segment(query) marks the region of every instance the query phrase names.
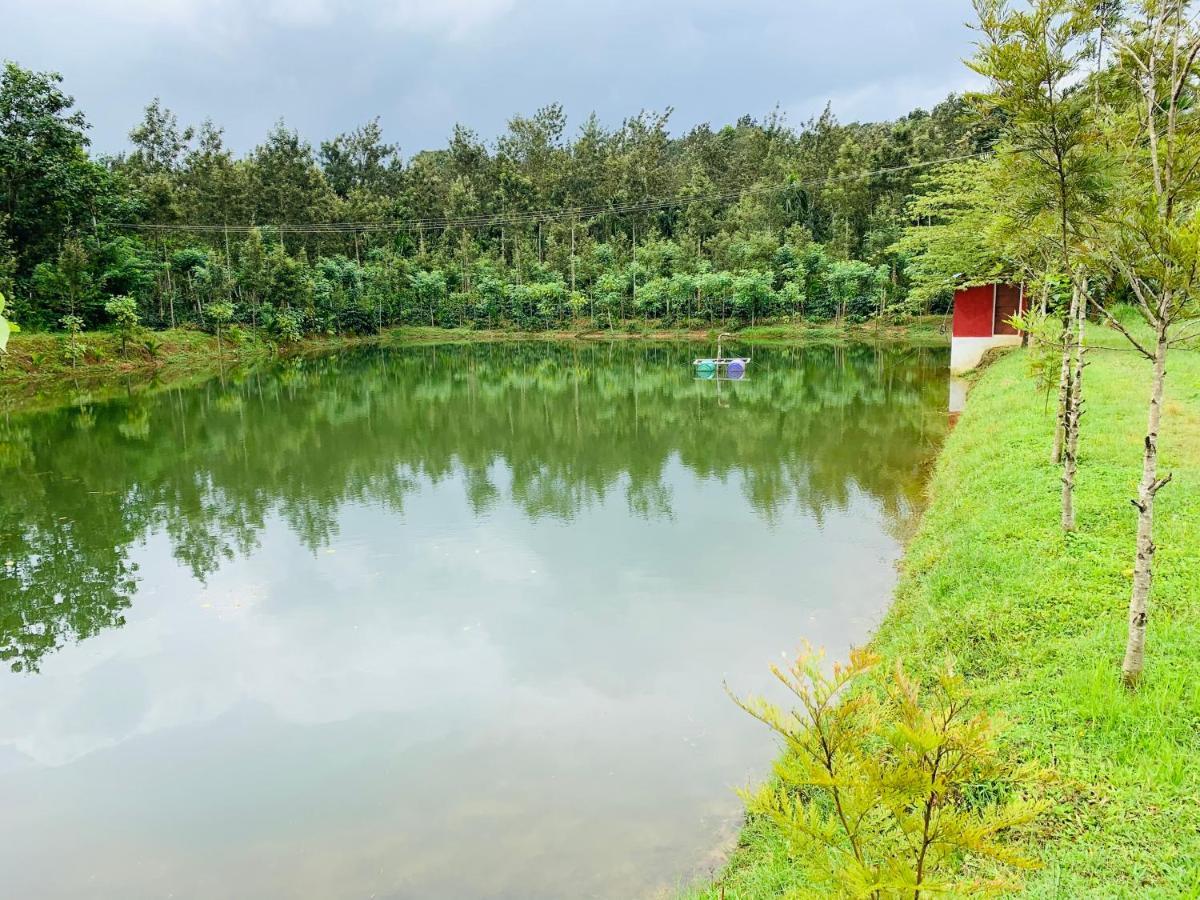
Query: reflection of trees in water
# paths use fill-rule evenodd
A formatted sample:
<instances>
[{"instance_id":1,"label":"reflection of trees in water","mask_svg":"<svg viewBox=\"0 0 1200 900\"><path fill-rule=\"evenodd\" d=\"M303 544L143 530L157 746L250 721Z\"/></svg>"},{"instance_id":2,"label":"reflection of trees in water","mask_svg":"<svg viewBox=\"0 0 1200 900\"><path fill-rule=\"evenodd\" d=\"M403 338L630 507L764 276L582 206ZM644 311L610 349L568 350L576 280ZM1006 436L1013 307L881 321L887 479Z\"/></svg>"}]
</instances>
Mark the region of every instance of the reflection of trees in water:
<instances>
[{"instance_id":1,"label":"reflection of trees in water","mask_svg":"<svg viewBox=\"0 0 1200 900\"><path fill-rule=\"evenodd\" d=\"M663 471L673 458L700 477L740 478L747 501L770 522L791 504L819 518L832 508L844 509L857 489L875 499L893 528L902 529L920 500L923 469L943 431L943 354L934 351L860 346L757 350L748 381L732 385L693 381L687 364L695 349L685 346L521 344L418 348L291 361L274 373L197 389L138 396L125 403L87 405L0 423L0 459L5 487L0 499L0 654L14 669L35 669L43 654L121 622L136 579L128 548L155 532L167 535L177 559L203 580L227 560L254 550L268 515L281 517L312 551L334 538L339 507L350 501L370 501L401 511L406 497L424 481L461 476L469 506L479 515L506 499L532 517L567 518L621 490L633 515L669 518L673 500ZM511 473L504 489L492 480L498 461Z\"/></svg>"}]
</instances>

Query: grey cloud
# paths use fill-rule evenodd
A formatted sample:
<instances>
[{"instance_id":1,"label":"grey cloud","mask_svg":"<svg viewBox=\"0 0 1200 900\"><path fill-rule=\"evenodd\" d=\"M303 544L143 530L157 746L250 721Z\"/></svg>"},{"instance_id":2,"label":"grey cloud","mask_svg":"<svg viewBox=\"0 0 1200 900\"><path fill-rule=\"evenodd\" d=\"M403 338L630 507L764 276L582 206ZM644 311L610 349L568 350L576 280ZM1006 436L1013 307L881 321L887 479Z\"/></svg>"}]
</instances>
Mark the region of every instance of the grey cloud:
<instances>
[{"instance_id":1,"label":"grey cloud","mask_svg":"<svg viewBox=\"0 0 1200 900\"><path fill-rule=\"evenodd\" d=\"M146 102L157 95L187 123L210 117L225 127L229 144L242 151L256 144L280 115L315 142L380 115L387 137L408 152L444 144L454 122L464 123L491 139L511 115L561 100L575 124L594 109L608 125L644 109L673 108L676 131L707 121L722 125L744 114L763 115L778 105L794 122L818 113L828 99L842 120L893 117L972 84L961 59L971 51L967 0L909 0L903 4L863 0L750 0L746 2L617 0L607 3L543 0L366 0L274 0L253 4L227 0L45 0L39 3L0 0L0 20L7 23L0 54L32 68L58 70L93 124L94 145L103 153L120 150Z\"/></svg>"}]
</instances>

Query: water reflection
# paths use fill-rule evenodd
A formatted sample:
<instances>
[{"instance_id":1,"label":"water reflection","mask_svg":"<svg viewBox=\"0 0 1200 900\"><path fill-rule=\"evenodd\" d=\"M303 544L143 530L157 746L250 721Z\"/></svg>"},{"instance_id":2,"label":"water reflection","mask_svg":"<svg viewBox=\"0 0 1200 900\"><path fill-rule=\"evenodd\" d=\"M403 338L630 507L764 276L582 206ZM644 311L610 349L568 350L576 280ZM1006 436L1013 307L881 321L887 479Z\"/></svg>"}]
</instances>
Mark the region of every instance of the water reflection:
<instances>
[{"instance_id":1,"label":"water reflection","mask_svg":"<svg viewBox=\"0 0 1200 900\"><path fill-rule=\"evenodd\" d=\"M0 417L0 791L0 863L6 895L25 897L209 897L229 894L262 897L634 897L679 884L736 828L739 804L730 787L761 776L772 754L771 738L727 701L721 680L749 693L769 686L765 665L806 637L835 651L865 636L889 597L900 540L920 503L924 471L945 429L945 353L870 347L757 350L746 381L695 382L689 346L526 344L402 349L309 360L199 388L80 403L48 414Z\"/></svg>"},{"instance_id":2,"label":"water reflection","mask_svg":"<svg viewBox=\"0 0 1200 900\"><path fill-rule=\"evenodd\" d=\"M923 463L945 426L936 415L944 353L920 349L854 346L758 350L750 379L735 385L694 381L688 365L692 347L522 344L422 348L290 361L276 371L197 389L133 396L126 402L81 405L27 418L12 415L0 425L0 562L0 657L16 671L36 671L41 658L61 646L122 624L139 576L129 549L156 532L168 536L174 557L204 582L226 561L254 551L268 516L280 516L310 550L317 553L337 535L337 510L349 501L369 502L399 513L417 486L459 475L472 510L483 516L500 503L511 504L532 518L573 519L581 510L621 491L632 516L669 519L677 513L663 471L673 457L698 476L725 480L739 472L746 501L769 523L794 505L821 520L829 509L844 509L854 488L878 500L894 533L903 532L920 497ZM497 462L511 477L497 484Z\"/></svg>"}]
</instances>

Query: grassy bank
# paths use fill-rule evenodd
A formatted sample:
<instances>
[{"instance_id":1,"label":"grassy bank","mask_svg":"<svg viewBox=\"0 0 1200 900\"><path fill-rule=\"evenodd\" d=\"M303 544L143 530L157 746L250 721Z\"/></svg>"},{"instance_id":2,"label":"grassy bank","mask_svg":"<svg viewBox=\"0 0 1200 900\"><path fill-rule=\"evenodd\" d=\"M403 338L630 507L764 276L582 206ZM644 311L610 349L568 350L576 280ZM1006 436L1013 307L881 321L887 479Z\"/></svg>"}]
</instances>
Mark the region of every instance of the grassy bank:
<instances>
[{"instance_id":1,"label":"grassy bank","mask_svg":"<svg viewBox=\"0 0 1200 900\"><path fill-rule=\"evenodd\" d=\"M236 342L225 340L219 350L216 338L200 331L178 330L148 333L122 351L119 336L106 332L87 333L81 337L87 352L72 365L63 352L65 336L56 334L19 334L10 341L7 353L0 357L0 400L5 408L30 408L56 404L84 392L96 398L114 392L164 385L176 385L206 379L223 372L234 372L272 359L280 349L250 332ZM286 349L290 353L320 352L359 342L341 339L313 339Z\"/></svg>"},{"instance_id":2,"label":"grassy bank","mask_svg":"<svg viewBox=\"0 0 1200 900\"><path fill-rule=\"evenodd\" d=\"M1047 462L1053 418L1027 376L1024 352L1009 354L985 371L974 388L965 413L948 441L931 485L931 504L908 551L896 599L873 643L880 652L920 670L952 653L985 708L1005 715L1012 723L1006 739L1015 753L1054 767L1060 776L1050 790L1054 807L1027 841L1043 867L1027 876L1025 892L1034 897L1195 896L1200 888L1200 352L1177 352L1171 362L1159 465L1176 478L1158 497L1157 556L1145 681L1135 695L1122 688L1119 677L1133 554L1134 513L1130 505L1138 479L1150 366L1130 352L1096 349L1087 372L1087 413L1083 422L1077 532L1067 536L1059 530L1060 471ZM722 877L700 895L732 899L775 896L797 887L783 847L775 831L761 821L750 821Z\"/></svg>"},{"instance_id":3,"label":"grassy bank","mask_svg":"<svg viewBox=\"0 0 1200 900\"><path fill-rule=\"evenodd\" d=\"M85 356L73 364L64 355L65 336L58 334L18 334L11 339L7 354L0 355L0 398L21 405L51 402L65 392L83 390L95 392L132 383L179 383L209 377L225 370L249 367L274 357L329 352L353 346L483 342L509 340L635 340L714 342L716 331L631 326L619 330L521 331L408 327L388 329L379 335L311 337L283 347L249 329L242 329L237 340L225 340L219 353L215 336L199 331L182 329L144 333L123 350L118 335L105 331L84 333ZM737 331L731 349L741 344L847 340L901 340L929 345L948 342L941 317L930 317L899 324L880 325L870 324L835 326L826 323L761 326Z\"/></svg>"}]
</instances>

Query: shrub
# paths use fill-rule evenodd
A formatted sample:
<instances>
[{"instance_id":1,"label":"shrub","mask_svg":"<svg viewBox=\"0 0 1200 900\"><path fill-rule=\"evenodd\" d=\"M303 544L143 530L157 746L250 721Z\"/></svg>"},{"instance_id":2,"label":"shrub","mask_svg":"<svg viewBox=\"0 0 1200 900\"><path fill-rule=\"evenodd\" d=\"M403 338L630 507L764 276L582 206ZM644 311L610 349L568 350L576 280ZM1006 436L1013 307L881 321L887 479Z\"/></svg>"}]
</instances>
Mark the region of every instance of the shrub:
<instances>
[{"instance_id":1,"label":"shrub","mask_svg":"<svg viewBox=\"0 0 1200 900\"><path fill-rule=\"evenodd\" d=\"M303 316L301 312L291 308L280 309L275 315L273 322L273 330L280 340L287 343L297 343L303 338Z\"/></svg>"},{"instance_id":2,"label":"shrub","mask_svg":"<svg viewBox=\"0 0 1200 900\"><path fill-rule=\"evenodd\" d=\"M1028 796L1044 773L1007 762L996 749L997 727L985 713L970 713L971 701L961 678L948 663L927 688L907 675L900 661L883 689L865 676L880 663L877 655L862 649L852 651L848 665L835 665L831 676L822 672L820 655L807 650L786 672L772 666L773 673L799 700L799 709L786 713L763 699L734 700L785 738L788 751L776 765L777 781L746 798L750 814L768 817L780 831L806 883L822 896L919 898L924 894L968 894L1000 890L1012 886L1007 879L973 879L960 874L966 859L993 860L1002 870L1034 866L1002 841L1002 833L1033 821L1045 804Z\"/></svg>"},{"instance_id":3,"label":"shrub","mask_svg":"<svg viewBox=\"0 0 1200 900\"><path fill-rule=\"evenodd\" d=\"M377 321L375 311L361 303L350 303L337 310L335 317L337 331L342 334L361 335L375 334L377 327Z\"/></svg>"}]
</instances>

